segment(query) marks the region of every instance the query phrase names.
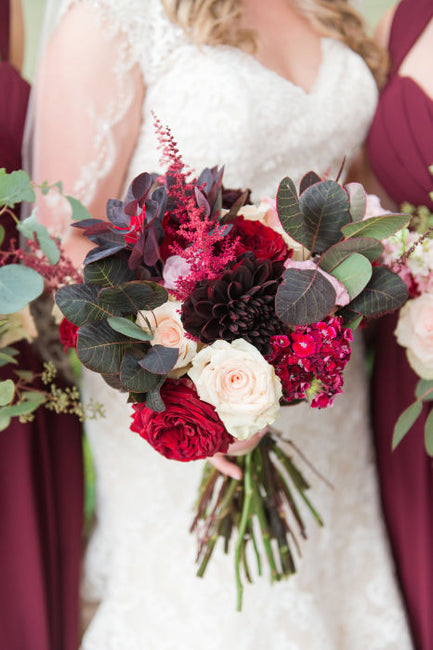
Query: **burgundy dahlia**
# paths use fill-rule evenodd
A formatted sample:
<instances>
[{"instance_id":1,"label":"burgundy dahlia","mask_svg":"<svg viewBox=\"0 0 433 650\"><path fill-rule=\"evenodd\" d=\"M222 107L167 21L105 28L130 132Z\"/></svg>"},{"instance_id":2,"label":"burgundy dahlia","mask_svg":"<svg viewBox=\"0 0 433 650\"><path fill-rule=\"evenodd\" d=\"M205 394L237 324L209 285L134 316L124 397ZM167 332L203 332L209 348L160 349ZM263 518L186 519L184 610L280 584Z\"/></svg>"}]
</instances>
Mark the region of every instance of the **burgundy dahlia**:
<instances>
[{"instance_id":1,"label":"burgundy dahlia","mask_svg":"<svg viewBox=\"0 0 433 650\"><path fill-rule=\"evenodd\" d=\"M264 354L270 351L270 338L284 331L284 326L275 313L275 295L279 285L283 268L282 263L264 259L258 260L251 256L244 259L232 269L226 272L216 280L199 282L183 304L181 316L184 329L203 343L210 344L219 339L230 341L242 338L254 345Z\"/></svg>"}]
</instances>

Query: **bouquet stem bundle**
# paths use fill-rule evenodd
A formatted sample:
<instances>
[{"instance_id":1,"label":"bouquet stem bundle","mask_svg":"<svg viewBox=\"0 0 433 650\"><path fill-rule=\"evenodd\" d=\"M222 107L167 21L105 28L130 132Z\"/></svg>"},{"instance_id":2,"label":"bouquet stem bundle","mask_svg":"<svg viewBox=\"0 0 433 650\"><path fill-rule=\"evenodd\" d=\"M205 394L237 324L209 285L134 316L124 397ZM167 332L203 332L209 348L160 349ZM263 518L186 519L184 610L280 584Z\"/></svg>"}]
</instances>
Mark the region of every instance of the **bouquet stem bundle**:
<instances>
[{"instance_id":1,"label":"bouquet stem bundle","mask_svg":"<svg viewBox=\"0 0 433 650\"><path fill-rule=\"evenodd\" d=\"M228 553L231 538L236 539L234 556L237 594L237 611L242 610L243 587L242 570L247 581L252 582L247 556L247 547L251 546L256 559L258 576L262 575L262 555L266 557L269 566L271 583L286 578L296 572L295 552L300 556L299 538L307 539L306 527L294 495L296 492L320 526L324 525L321 518L306 494L310 486L290 455L286 453L287 444L274 429L269 434L262 438L256 448L244 456L231 457L230 460L241 468L243 475L242 482L223 475L210 464L206 464L200 487L196 513L190 529L198 533L197 576L203 576L219 538L224 539L224 552Z\"/></svg>"}]
</instances>

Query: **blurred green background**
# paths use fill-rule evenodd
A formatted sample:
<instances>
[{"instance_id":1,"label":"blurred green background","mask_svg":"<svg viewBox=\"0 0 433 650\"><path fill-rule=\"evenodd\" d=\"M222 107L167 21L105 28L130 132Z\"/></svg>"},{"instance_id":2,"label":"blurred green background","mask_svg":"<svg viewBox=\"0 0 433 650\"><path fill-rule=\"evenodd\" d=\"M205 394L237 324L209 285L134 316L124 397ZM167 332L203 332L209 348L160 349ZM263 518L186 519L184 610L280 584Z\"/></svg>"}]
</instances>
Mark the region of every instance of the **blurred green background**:
<instances>
[{"instance_id":1,"label":"blurred green background","mask_svg":"<svg viewBox=\"0 0 433 650\"><path fill-rule=\"evenodd\" d=\"M35 63L37 59L38 45L43 14L46 0L23 0L26 34L26 47L24 67L24 76L31 81L33 77L35 68ZM395 4L395 0L353 0L353 4L363 13L372 31L381 16L388 7Z\"/></svg>"}]
</instances>

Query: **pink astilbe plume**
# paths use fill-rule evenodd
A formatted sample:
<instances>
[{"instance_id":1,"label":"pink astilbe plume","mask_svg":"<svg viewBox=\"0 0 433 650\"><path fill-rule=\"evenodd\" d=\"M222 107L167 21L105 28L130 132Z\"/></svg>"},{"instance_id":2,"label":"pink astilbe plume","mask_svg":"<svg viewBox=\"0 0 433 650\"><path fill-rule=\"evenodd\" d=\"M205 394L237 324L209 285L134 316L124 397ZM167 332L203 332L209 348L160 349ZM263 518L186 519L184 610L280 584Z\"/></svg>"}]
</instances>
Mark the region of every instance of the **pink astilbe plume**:
<instances>
[{"instance_id":1,"label":"pink astilbe plume","mask_svg":"<svg viewBox=\"0 0 433 650\"><path fill-rule=\"evenodd\" d=\"M190 173L184 165L178 149L169 128L165 127L155 117L155 127L162 152L162 163L169 166L167 174L167 190L169 198L174 206L171 210L171 216L177 224L176 236L170 246L170 252L183 258L189 263L190 272L186 277L178 279L174 293L179 300L185 299L200 280L213 280L232 262L236 260L237 240L231 241L227 238L228 226L219 224L218 215L211 215L209 207L196 178L190 178Z\"/></svg>"}]
</instances>

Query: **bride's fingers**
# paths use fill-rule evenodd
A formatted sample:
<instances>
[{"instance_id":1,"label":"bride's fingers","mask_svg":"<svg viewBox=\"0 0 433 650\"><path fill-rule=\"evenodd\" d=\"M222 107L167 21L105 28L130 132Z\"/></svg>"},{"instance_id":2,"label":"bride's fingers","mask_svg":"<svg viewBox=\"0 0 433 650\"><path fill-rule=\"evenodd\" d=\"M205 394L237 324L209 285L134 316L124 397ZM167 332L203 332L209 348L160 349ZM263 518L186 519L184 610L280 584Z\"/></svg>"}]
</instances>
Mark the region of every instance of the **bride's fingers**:
<instances>
[{"instance_id":1,"label":"bride's fingers","mask_svg":"<svg viewBox=\"0 0 433 650\"><path fill-rule=\"evenodd\" d=\"M232 478L239 480L242 478L242 472L240 468L235 464L231 462L222 454L218 453L208 459L211 464L219 471L224 474Z\"/></svg>"}]
</instances>

